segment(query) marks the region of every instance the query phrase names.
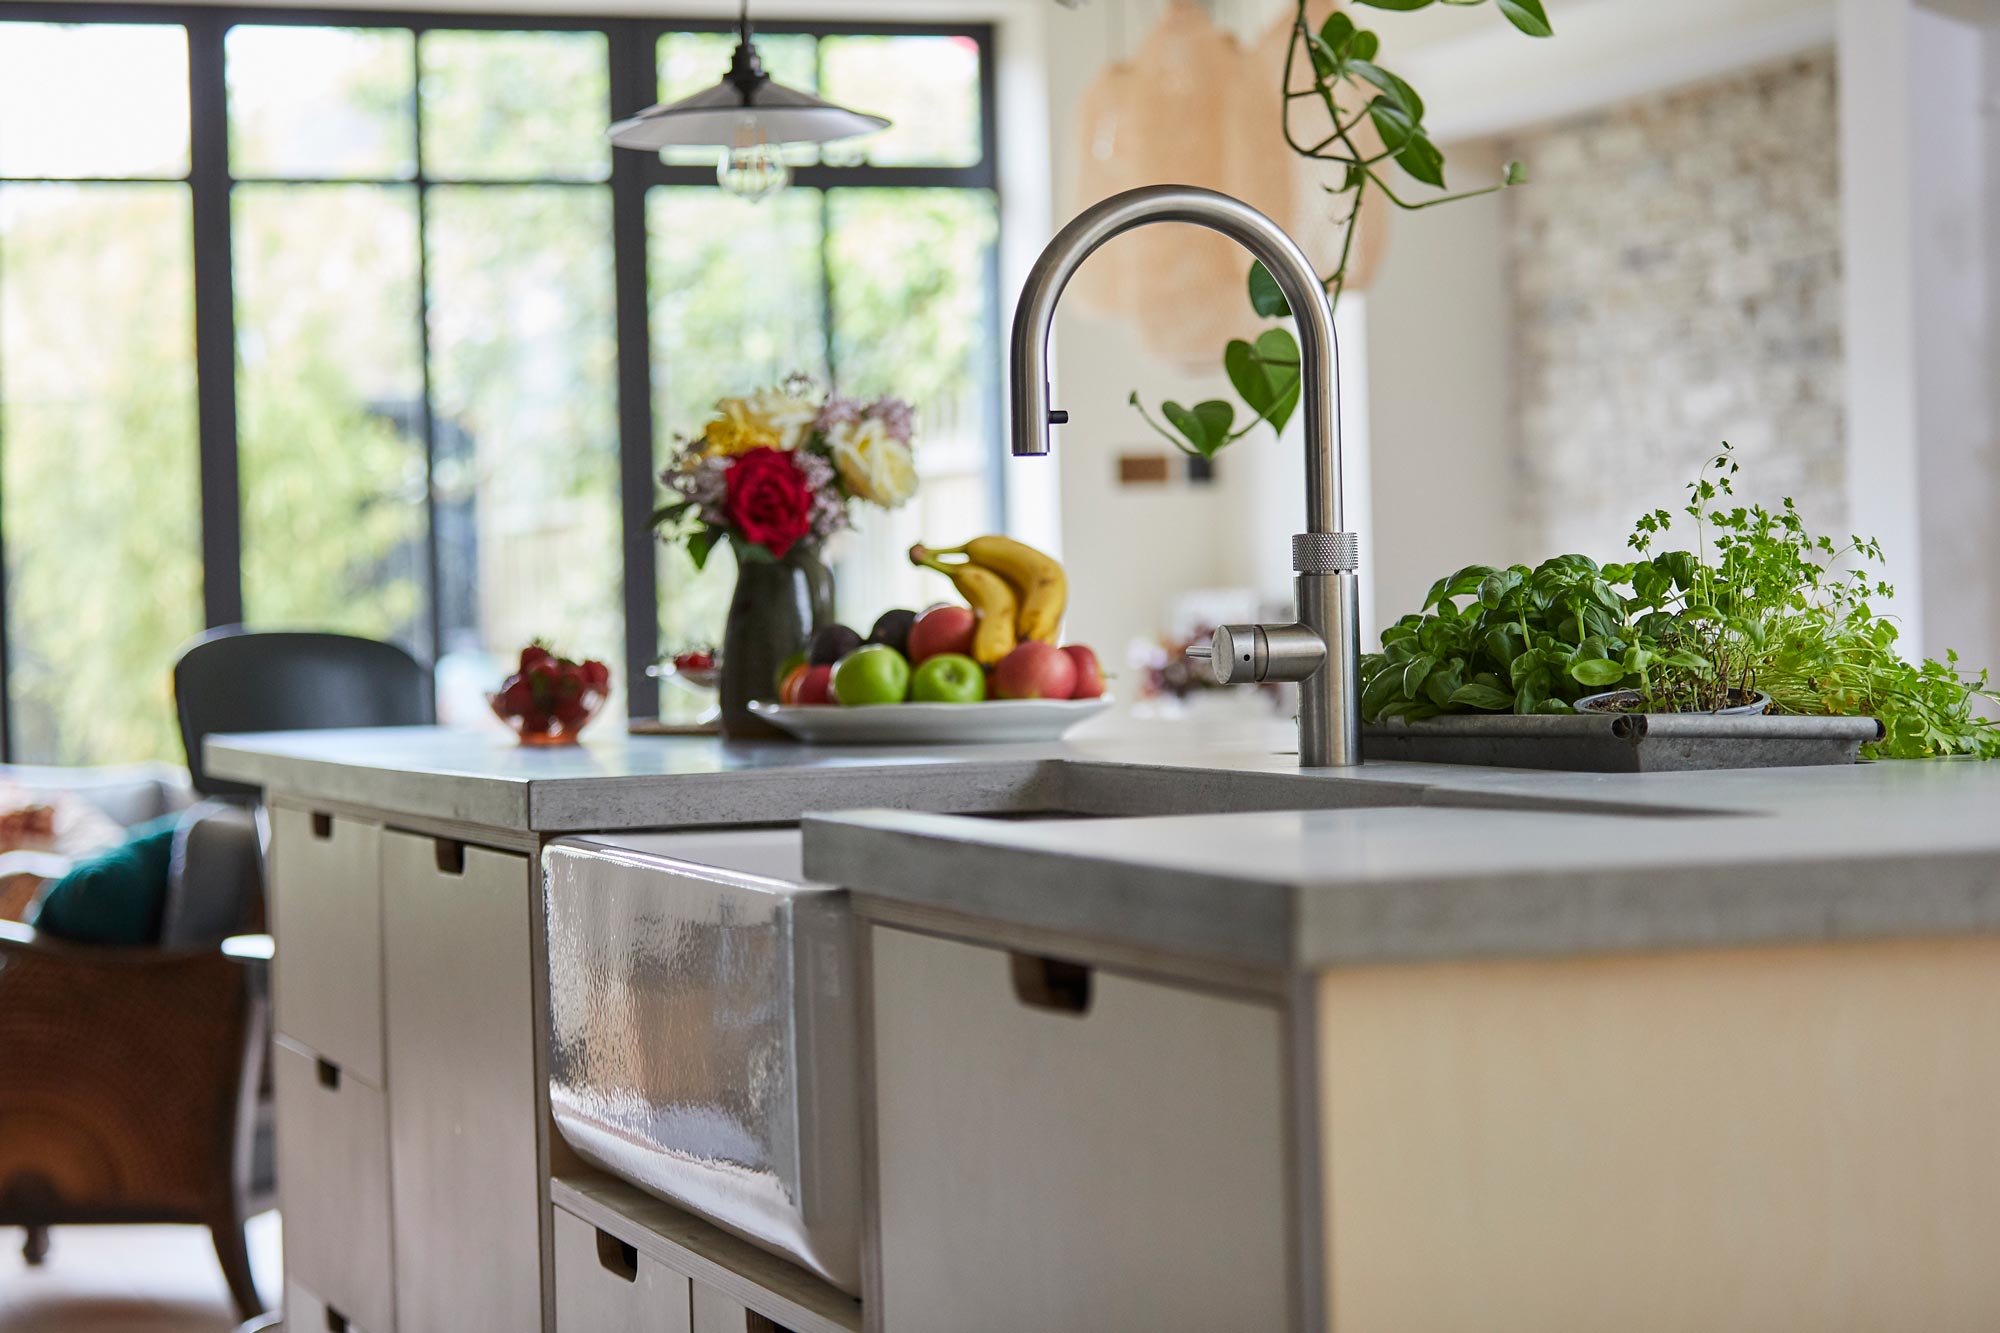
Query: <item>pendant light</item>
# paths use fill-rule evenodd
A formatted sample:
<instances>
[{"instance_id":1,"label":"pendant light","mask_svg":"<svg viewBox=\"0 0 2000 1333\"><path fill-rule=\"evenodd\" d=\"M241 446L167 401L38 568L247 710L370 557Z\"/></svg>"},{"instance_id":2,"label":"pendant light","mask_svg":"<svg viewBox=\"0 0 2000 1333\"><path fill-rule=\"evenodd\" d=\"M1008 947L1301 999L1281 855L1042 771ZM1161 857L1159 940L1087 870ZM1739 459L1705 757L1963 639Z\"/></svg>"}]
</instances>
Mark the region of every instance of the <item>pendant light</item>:
<instances>
[{"instance_id":1,"label":"pendant light","mask_svg":"<svg viewBox=\"0 0 2000 1333\"><path fill-rule=\"evenodd\" d=\"M743 0L739 23L739 39L728 71L720 83L673 103L659 103L611 126L607 135L614 146L655 152L668 146L713 145L721 149L716 178L723 190L754 201L776 192L790 182L790 170L780 151L785 144L829 142L888 128L888 119L847 109L772 80L764 69L753 39L747 0Z\"/></svg>"}]
</instances>

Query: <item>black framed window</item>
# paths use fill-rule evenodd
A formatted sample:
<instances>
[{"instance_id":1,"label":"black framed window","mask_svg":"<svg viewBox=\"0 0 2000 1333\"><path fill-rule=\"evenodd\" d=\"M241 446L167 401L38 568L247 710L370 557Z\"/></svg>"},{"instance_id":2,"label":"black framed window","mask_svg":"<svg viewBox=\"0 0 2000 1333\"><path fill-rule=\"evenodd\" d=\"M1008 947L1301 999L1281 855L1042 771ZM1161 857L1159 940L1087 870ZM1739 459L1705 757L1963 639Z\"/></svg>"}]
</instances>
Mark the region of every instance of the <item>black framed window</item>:
<instances>
[{"instance_id":1,"label":"black framed window","mask_svg":"<svg viewBox=\"0 0 2000 1333\"><path fill-rule=\"evenodd\" d=\"M166 676L174 648L204 625L322 626L393 639L438 662L444 715L473 710L501 656L535 635L621 663L631 712L657 706L645 667L662 649L717 635L731 580L725 567L700 577L647 533L658 464L675 433L698 428L709 401L800 368L856 394L896 393L918 403L924 424L920 502L894 515L873 514L841 554L861 613L928 594L896 554L918 536L996 524L999 515L995 145L990 30L981 25L767 24L759 39L776 76L894 119L884 135L797 155L792 188L755 204L717 190L712 153L613 154L602 137L609 120L715 80L734 40L717 22L482 15L0 3L0 756L20 762L90 763L175 754Z\"/></svg>"}]
</instances>

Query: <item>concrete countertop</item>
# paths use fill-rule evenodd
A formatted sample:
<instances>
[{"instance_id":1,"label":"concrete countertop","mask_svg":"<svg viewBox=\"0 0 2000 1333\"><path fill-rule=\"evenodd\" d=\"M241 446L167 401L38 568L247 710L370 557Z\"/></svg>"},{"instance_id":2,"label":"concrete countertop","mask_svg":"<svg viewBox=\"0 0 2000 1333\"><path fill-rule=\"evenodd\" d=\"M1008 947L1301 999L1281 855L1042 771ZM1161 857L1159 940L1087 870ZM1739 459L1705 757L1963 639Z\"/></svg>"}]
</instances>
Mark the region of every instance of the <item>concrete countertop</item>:
<instances>
[{"instance_id":1,"label":"concrete countertop","mask_svg":"<svg viewBox=\"0 0 2000 1333\"><path fill-rule=\"evenodd\" d=\"M1383 962L1568 954L2000 931L2000 763L1886 763L1837 768L1646 774L1573 774L1405 763L1303 773L1294 766L1289 729L1274 725L1207 735L1173 731L1044 745L879 749L607 735L574 749L526 750L495 733L418 728L212 738L207 755L215 773L293 795L517 831L560 832L806 821L806 873L879 899L1133 947L1233 963L1301 969ZM953 812L1110 816L997 822Z\"/></svg>"},{"instance_id":2,"label":"concrete countertop","mask_svg":"<svg viewBox=\"0 0 2000 1333\"><path fill-rule=\"evenodd\" d=\"M1158 952L1296 971L1395 962L1564 956L2000 931L2000 764L1903 762L1828 768L1610 775L1430 768L1422 805L1013 824L884 810L818 817L806 821L805 871L884 900ZM1491 808L1454 808L1454 798L1477 794ZM1503 808L1560 801L1561 808Z\"/></svg>"}]
</instances>

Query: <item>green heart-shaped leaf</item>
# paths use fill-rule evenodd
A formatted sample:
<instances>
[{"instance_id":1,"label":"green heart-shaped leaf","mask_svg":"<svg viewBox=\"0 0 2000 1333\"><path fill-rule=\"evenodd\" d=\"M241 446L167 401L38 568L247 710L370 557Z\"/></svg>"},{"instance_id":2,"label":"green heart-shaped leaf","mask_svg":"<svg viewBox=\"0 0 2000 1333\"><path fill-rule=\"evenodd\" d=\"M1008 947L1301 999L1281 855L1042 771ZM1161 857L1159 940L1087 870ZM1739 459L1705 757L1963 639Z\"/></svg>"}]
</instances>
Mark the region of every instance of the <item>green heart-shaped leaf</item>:
<instances>
[{"instance_id":1,"label":"green heart-shaped leaf","mask_svg":"<svg viewBox=\"0 0 2000 1333\"><path fill-rule=\"evenodd\" d=\"M1254 344L1234 339L1225 347L1224 366L1234 388L1260 419L1267 421L1276 431L1281 431L1297 405L1300 393L1299 348L1289 329L1267 329Z\"/></svg>"},{"instance_id":2,"label":"green heart-shaped leaf","mask_svg":"<svg viewBox=\"0 0 2000 1333\"><path fill-rule=\"evenodd\" d=\"M1411 176L1424 183L1441 188L1445 185L1442 154L1425 136L1417 134L1396 154L1395 161Z\"/></svg>"},{"instance_id":3,"label":"green heart-shaped leaf","mask_svg":"<svg viewBox=\"0 0 2000 1333\"><path fill-rule=\"evenodd\" d=\"M1356 59L1348 62L1349 71L1372 84L1397 103L1413 122L1421 122L1425 109L1423 101L1411 85L1395 74L1366 60Z\"/></svg>"},{"instance_id":4,"label":"green heart-shaped leaf","mask_svg":"<svg viewBox=\"0 0 2000 1333\"><path fill-rule=\"evenodd\" d=\"M1532 37L1545 38L1554 34L1541 0L1496 0L1500 12L1519 30Z\"/></svg>"},{"instance_id":5,"label":"green heart-shaped leaf","mask_svg":"<svg viewBox=\"0 0 2000 1333\"><path fill-rule=\"evenodd\" d=\"M1401 150L1417 133L1416 124L1396 102L1386 96L1377 96L1371 100L1367 109L1370 119L1382 141L1384 150L1392 154Z\"/></svg>"},{"instance_id":6,"label":"green heart-shaped leaf","mask_svg":"<svg viewBox=\"0 0 2000 1333\"><path fill-rule=\"evenodd\" d=\"M1171 400L1162 404L1162 414L1187 441L1194 451L1204 457L1212 457L1226 443L1234 416L1234 407L1224 400L1208 400L1197 404L1190 410Z\"/></svg>"},{"instance_id":7,"label":"green heart-shaped leaf","mask_svg":"<svg viewBox=\"0 0 2000 1333\"><path fill-rule=\"evenodd\" d=\"M1289 304L1274 278L1260 261L1253 263L1248 276L1248 292L1251 305L1258 315L1268 318L1288 318L1292 313Z\"/></svg>"}]
</instances>

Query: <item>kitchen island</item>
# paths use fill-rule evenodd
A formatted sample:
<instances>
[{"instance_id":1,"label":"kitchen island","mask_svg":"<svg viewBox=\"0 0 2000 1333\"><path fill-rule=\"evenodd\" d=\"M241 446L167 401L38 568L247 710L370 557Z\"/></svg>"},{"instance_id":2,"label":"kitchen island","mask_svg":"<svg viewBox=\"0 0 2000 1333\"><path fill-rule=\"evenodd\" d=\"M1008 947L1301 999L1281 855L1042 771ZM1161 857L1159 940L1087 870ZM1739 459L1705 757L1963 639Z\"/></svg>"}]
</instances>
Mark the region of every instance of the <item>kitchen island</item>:
<instances>
[{"instance_id":1,"label":"kitchen island","mask_svg":"<svg viewBox=\"0 0 2000 1333\"><path fill-rule=\"evenodd\" d=\"M1283 731L1192 743L1163 728L1157 739L883 752L609 736L573 751L520 751L492 734L415 730L219 738L208 750L215 772L264 786L271 808L281 1162L293 1296L368 1329L567 1328L565 1245L587 1260L575 1282L693 1283L692 1321L630 1327L965 1329L1989 1328L2000 1322L2000 1150L1988 1128L2000 1063L2000 769L1960 763L1655 775L1557 774L1399 764L1300 772ZM860 957L867 1219L860 1301L722 1236L658 1203L622 1235L612 1215L621 1189L569 1156L548 1123L546 950L536 854L560 834L801 822L806 875L851 890Z\"/></svg>"}]
</instances>

